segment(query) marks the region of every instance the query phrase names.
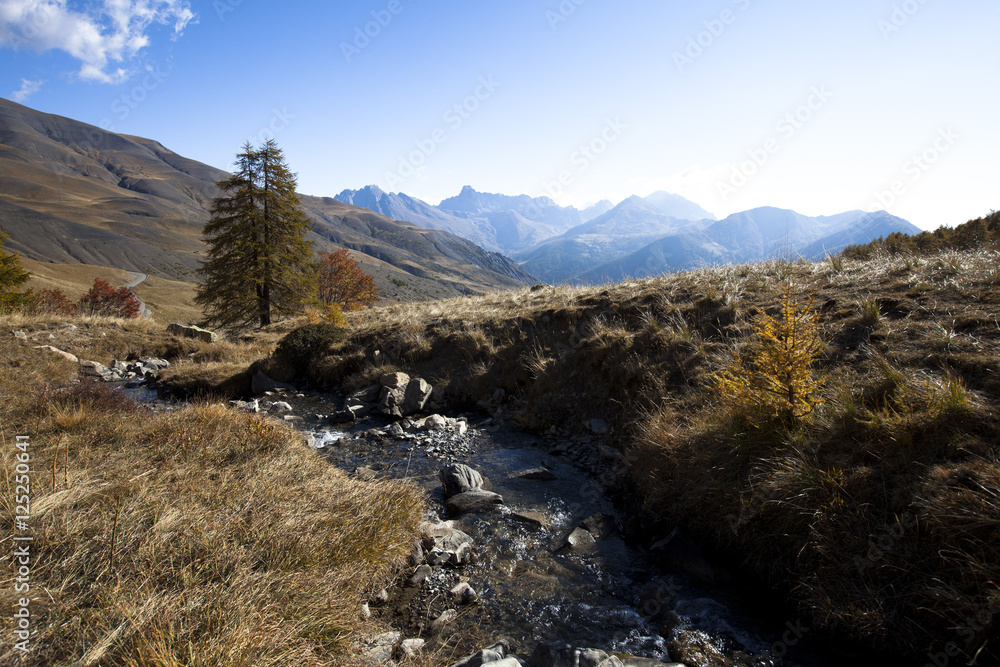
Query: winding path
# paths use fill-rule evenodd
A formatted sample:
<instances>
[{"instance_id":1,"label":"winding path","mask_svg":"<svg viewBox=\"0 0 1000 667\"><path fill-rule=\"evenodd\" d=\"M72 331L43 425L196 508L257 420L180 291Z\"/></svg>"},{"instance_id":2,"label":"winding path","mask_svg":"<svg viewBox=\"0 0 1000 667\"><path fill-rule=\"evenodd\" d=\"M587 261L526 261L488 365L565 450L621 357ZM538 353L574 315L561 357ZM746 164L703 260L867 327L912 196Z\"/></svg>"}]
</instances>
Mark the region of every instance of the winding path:
<instances>
[{"instance_id":1,"label":"winding path","mask_svg":"<svg viewBox=\"0 0 1000 667\"><path fill-rule=\"evenodd\" d=\"M148 274L147 274L130 271L128 272L135 277L132 281L124 286L128 288L134 288L149 278ZM136 295L136 298L139 302L141 306L140 312L141 316L148 319L152 318L152 312L145 302Z\"/></svg>"}]
</instances>

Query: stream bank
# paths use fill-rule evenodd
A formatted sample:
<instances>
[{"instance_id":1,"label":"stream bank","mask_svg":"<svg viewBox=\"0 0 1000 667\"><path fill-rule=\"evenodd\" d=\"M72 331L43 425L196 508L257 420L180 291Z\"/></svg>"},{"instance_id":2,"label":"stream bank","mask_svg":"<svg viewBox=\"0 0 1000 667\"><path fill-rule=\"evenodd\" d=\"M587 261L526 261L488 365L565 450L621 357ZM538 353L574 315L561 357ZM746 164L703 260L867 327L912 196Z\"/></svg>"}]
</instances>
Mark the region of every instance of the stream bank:
<instances>
[{"instance_id":1,"label":"stream bank","mask_svg":"<svg viewBox=\"0 0 1000 667\"><path fill-rule=\"evenodd\" d=\"M433 414L419 418L388 416L372 409L346 420L345 397L277 388L237 407L269 412L303 432L312 447L334 465L361 479L406 479L424 488L429 500L423 543L394 589L376 593L365 610L395 628L391 651L376 643L371 649L374 663L405 655L401 648L404 638L426 641L426 651L447 646L470 648L468 641L478 641L480 649L502 639L507 650L527 659L545 646L597 649L633 665L682 663L693 667L736 666L868 664L864 657L827 646L797 619L785 617L775 601L731 582L727 569L708 560L693 542L677 531L652 545L636 536L636 525L616 507L608 490L620 489L627 473L598 423L589 432L573 435L557 429L541 437L522 432L506 421L483 414ZM482 487L502 498L473 503L467 512L444 496L441 470L452 464L465 464L483 477ZM532 665L564 664L556 658L536 658Z\"/></svg>"}]
</instances>

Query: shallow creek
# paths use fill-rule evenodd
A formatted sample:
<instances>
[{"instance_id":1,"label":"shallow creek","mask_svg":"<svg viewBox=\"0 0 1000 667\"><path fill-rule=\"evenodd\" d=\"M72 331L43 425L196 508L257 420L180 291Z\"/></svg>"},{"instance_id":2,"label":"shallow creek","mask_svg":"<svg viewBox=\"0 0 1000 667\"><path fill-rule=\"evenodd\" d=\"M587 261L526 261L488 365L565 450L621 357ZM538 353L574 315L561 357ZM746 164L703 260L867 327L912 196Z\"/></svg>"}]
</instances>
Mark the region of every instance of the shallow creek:
<instances>
[{"instance_id":1,"label":"shallow creek","mask_svg":"<svg viewBox=\"0 0 1000 667\"><path fill-rule=\"evenodd\" d=\"M483 638L484 646L505 637L519 655L528 656L538 642L557 642L668 662L682 658L689 665L861 665L878 663L822 640L776 603L774 594L747 591L735 585L709 586L682 574L661 569L648 554L622 538L620 516L598 480L564 454L550 452L551 443L483 415L458 416L468 427L464 434L453 428L431 431L404 428L410 423L374 416L348 427L331 425L326 416L338 410L343 399L318 393L274 396L260 399L265 410L271 400L290 403L292 412L275 415L306 434L318 454L352 475L364 478L408 479L424 488L428 495L428 522L448 522L474 539L473 559L467 565L434 567L431 576L417 585L407 585L404 578L384 603L371 608L408 637L431 636L430 623L448 608L460 612L446 632L468 632ZM487 488L503 496L503 503L490 510L457 517L447 515L439 473L445 465L455 462L467 464L487 478ZM449 592L459 582L468 582L479 596L474 603L459 604ZM567 546L566 535L586 521L597 540ZM518 473L541 467L551 472L552 479L524 479Z\"/></svg>"}]
</instances>

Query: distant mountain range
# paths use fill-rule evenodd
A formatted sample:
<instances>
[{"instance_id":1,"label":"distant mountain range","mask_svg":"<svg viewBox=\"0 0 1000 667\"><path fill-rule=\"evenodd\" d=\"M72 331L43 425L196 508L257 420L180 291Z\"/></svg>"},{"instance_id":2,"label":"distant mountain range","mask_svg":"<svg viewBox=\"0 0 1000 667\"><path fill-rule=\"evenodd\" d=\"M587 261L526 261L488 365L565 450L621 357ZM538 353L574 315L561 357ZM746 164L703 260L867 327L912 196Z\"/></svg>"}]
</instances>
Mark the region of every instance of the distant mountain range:
<instances>
[{"instance_id":1,"label":"distant mountain range","mask_svg":"<svg viewBox=\"0 0 1000 667\"><path fill-rule=\"evenodd\" d=\"M176 154L153 140L113 133L63 117L42 113L0 98L0 228L11 235L6 248L34 260L62 264L86 264L132 270L167 278L194 281L205 250L201 236L213 198L220 194L214 183L228 175L223 171ZM487 251L461 236L394 219L331 198L300 196L304 210L312 222L311 238L317 251L335 244L350 248L388 296L405 300L435 298L521 285L534 279L505 256Z\"/></svg>"},{"instance_id":2,"label":"distant mountain range","mask_svg":"<svg viewBox=\"0 0 1000 667\"><path fill-rule=\"evenodd\" d=\"M916 226L886 213L853 212L813 218L778 208L760 208L719 219L692 201L666 192L630 197L616 205L606 200L585 209L558 206L551 198L481 193L469 186L436 206L402 193L387 193L372 185L358 190L344 190L336 198L299 196L313 225L311 235L317 250L334 244L351 248L388 297L409 300L507 288L534 281L598 283L716 264L751 262L778 256L816 258L896 232L918 233ZM0 98L0 228L12 235L7 248L41 262L94 264L193 281L205 250L201 235L222 171L176 154L154 140L115 134L69 119L42 113Z\"/></svg>"},{"instance_id":3,"label":"distant mountain range","mask_svg":"<svg viewBox=\"0 0 1000 667\"><path fill-rule=\"evenodd\" d=\"M479 192L469 186L435 206L401 193L389 194L372 185L359 190L344 190L336 199L426 227L445 229L494 250L510 254L529 273L549 283L579 282L594 283L659 275L666 272L719 264L753 262L780 256L818 259L852 244L865 243L893 232L912 234L921 231L909 222L882 212L853 211L831 216L811 217L787 210L767 207L736 213L721 221L697 204L680 196L660 191L645 197L631 196L616 206L606 200L582 211L572 207L560 207L547 197L512 196Z\"/></svg>"}]
</instances>

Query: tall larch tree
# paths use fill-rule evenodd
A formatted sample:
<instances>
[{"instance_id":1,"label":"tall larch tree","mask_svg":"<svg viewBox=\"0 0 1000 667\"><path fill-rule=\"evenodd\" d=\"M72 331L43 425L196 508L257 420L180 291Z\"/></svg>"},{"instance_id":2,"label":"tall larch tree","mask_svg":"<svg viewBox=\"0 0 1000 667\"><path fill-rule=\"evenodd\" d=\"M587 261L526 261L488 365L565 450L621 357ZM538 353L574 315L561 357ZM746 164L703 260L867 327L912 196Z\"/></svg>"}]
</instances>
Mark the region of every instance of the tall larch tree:
<instances>
[{"instance_id":1,"label":"tall larch tree","mask_svg":"<svg viewBox=\"0 0 1000 667\"><path fill-rule=\"evenodd\" d=\"M227 327L238 327L256 324L262 327L271 324L274 317L295 314L313 297L317 288L317 266L312 260L312 244L305 239L309 224L295 191L296 180L285 162L283 153L272 139L256 149L248 142L237 157L235 174L217 183L224 194L213 202L211 219L203 230L210 250L201 271L203 282L195 300L205 308L207 323Z\"/></svg>"}]
</instances>

